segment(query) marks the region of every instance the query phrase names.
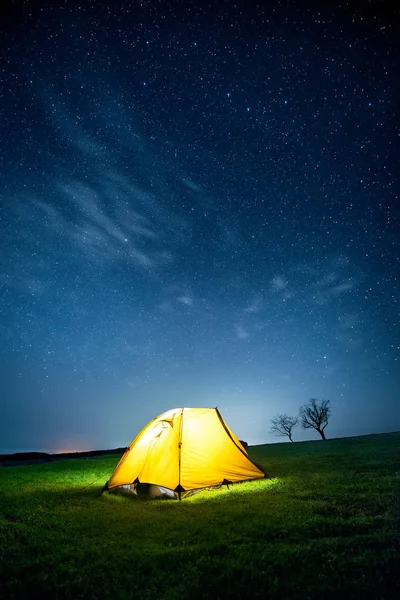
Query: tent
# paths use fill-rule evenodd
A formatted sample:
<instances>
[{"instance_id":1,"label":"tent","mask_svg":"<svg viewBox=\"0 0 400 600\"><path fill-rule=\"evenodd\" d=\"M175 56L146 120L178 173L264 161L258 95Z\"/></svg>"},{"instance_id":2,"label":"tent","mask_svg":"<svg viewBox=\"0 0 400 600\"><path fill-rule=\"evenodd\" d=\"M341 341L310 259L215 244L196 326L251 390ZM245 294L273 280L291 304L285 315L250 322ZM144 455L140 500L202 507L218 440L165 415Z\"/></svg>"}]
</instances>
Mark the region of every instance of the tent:
<instances>
[{"instance_id":1,"label":"tent","mask_svg":"<svg viewBox=\"0 0 400 600\"><path fill-rule=\"evenodd\" d=\"M137 436L132 442L115 469L105 488L111 491L124 491L130 493L136 493L145 486L150 496L167 496L181 498L202 489L242 481L267 477L265 472L251 460L242 444L224 421L217 408L177 408L168 411L152 420Z\"/></svg>"}]
</instances>

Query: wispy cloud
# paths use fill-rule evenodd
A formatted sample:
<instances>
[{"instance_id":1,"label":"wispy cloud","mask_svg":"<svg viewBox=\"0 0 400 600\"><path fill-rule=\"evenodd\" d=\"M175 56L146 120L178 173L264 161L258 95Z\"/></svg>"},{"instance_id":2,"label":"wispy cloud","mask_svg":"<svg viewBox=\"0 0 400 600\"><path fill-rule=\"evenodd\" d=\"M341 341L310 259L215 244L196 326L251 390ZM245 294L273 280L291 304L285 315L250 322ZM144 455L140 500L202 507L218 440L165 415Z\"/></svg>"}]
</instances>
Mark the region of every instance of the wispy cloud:
<instances>
[{"instance_id":1,"label":"wispy cloud","mask_svg":"<svg viewBox=\"0 0 400 600\"><path fill-rule=\"evenodd\" d=\"M331 300L342 296L356 288L358 284L358 280L354 277L347 277L342 281L338 277L333 280L325 279L325 281L322 285L321 281L317 281L311 293L310 298L311 302L317 304L325 304Z\"/></svg>"},{"instance_id":2,"label":"wispy cloud","mask_svg":"<svg viewBox=\"0 0 400 600\"><path fill-rule=\"evenodd\" d=\"M247 305L244 309L244 313L248 314L252 314L259 313L263 308L264 303L262 298L260 295L256 295L249 301Z\"/></svg>"},{"instance_id":3,"label":"wispy cloud","mask_svg":"<svg viewBox=\"0 0 400 600\"><path fill-rule=\"evenodd\" d=\"M126 214L122 215L118 205L111 197L102 197L95 187L91 187L75 181L60 187L65 199L70 206L75 204L75 212L74 223L67 225L66 229L71 240L75 241L82 251L96 259L130 261L141 267L151 267L156 264L151 247L149 243L157 240L157 234L151 227L149 220L128 208ZM113 191L118 194L118 188Z\"/></svg>"},{"instance_id":4,"label":"wispy cloud","mask_svg":"<svg viewBox=\"0 0 400 600\"><path fill-rule=\"evenodd\" d=\"M319 280L317 281L316 286L325 288L326 287L332 285L336 282L338 278L338 274L334 272L332 272L325 275Z\"/></svg>"},{"instance_id":5,"label":"wispy cloud","mask_svg":"<svg viewBox=\"0 0 400 600\"><path fill-rule=\"evenodd\" d=\"M271 280L270 285L270 290L274 292L281 292L281 291L286 289L288 285L288 284L284 277L280 276L281 275L277 275Z\"/></svg>"},{"instance_id":6,"label":"wispy cloud","mask_svg":"<svg viewBox=\"0 0 400 600\"><path fill-rule=\"evenodd\" d=\"M197 192L203 193L203 188L199 185L193 181L186 179L184 179L183 177L182 182L186 187L192 191Z\"/></svg>"},{"instance_id":7,"label":"wispy cloud","mask_svg":"<svg viewBox=\"0 0 400 600\"><path fill-rule=\"evenodd\" d=\"M338 296L356 287L357 283L354 278L352 278L347 281L341 283L335 286L333 286L330 290L330 294L333 296Z\"/></svg>"},{"instance_id":8,"label":"wispy cloud","mask_svg":"<svg viewBox=\"0 0 400 600\"><path fill-rule=\"evenodd\" d=\"M323 305L332 302L349 294L358 287L363 277L362 273L356 271L350 259L345 255L336 255L327 259L325 264L302 263L295 266L292 270L293 277L297 280L296 289L303 295L304 299L312 304Z\"/></svg>"},{"instance_id":9,"label":"wispy cloud","mask_svg":"<svg viewBox=\"0 0 400 600\"><path fill-rule=\"evenodd\" d=\"M270 293L281 301L284 302L295 296L295 291L293 287L294 286L290 286L287 280L284 276L280 275L275 275L271 280L269 284L269 289Z\"/></svg>"},{"instance_id":10,"label":"wispy cloud","mask_svg":"<svg viewBox=\"0 0 400 600\"><path fill-rule=\"evenodd\" d=\"M171 285L166 288L164 299L156 305L159 312L166 314L170 314L177 310L181 309L183 306L188 307L195 307L195 298L188 286Z\"/></svg>"},{"instance_id":11,"label":"wispy cloud","mask_svg":"<svg viewBox=\"0 0 400 600\"><path fill-rule=\"evenodd\" d=\"M24 190L13 203L14 214L18 215L17 225L10 234L8 249L19 247L18 253L13 253L13 259L4 261L0 275L3 283L38 294L46 289L45 276L27 259L32 255L46 263L49 271L68 261L79 263L83 257L85 266L92 264L101 269L115 263L130 265L137 269L153 272L176 259L176 245L182 246L188 238L190 223L172 209L170 200L182 184L180 173L167 170L165 163L137 132L129 134L126 112L120 102L112 102L115 121L127 127L99 128L103 117L87 107L87 118L78 119L53 97L49 97L44 93L41 98L45 108L52 116L57 137L63 140L63 152L58 153L56 144L48 154L49 170L37 173L33 186L24 185ZM125 161L121 156L120 129L125 131L123 138L124 149L129 149L131 164L128 177ZM186 186L192 194L204 195L202 188L192 181L186 181ZM39 237L41 258L34 249ZM180 303L190 304L189 296Z\"/></svg>"},{"instance_id":12,"label":"wispy cloud","mask_svg":"<svg viewBox=\"0 0 400 600\"><path fill-rule=\"evenodd\" d=\"M237 338L241 340L245 340L249 339L250 335L248 331L243 325L237 324L236 324L234 328L235 334Z\"/></svg>"},{"instance_id":13,"label":"wispy cloud","mask_svg":"<svg viewBox=\"0 0 400 600\"><path fill-rule=\"evenodd\" d=\"M192 306L193 304L193 299L192 297L187 295L184 295L177 298L178 302L186 306Z\"/></svg>"}]
</instances>

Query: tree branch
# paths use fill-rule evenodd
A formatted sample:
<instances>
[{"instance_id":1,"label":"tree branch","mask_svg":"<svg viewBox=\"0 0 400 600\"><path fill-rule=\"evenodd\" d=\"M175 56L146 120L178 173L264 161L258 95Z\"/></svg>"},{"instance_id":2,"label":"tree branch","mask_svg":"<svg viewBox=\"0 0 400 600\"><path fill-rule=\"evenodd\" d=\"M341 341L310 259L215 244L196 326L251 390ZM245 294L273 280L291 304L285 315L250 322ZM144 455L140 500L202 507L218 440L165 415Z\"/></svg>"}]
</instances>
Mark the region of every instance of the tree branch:
<instances>
[{"instance_id":1,"label":"tree branch","mask_svg":"<svg viewBox=\"0 0 400 600\"><path fill-rule=\"evenodd\" d=\"M320 433L322 438L325 439L324 430L327 427L329 418L331 413L330 402L329 400L318 401L317 399L311 398L308 403L300 407L299 414L301 425L304 429L313 428Z\"/></svg>"}]
</instances>

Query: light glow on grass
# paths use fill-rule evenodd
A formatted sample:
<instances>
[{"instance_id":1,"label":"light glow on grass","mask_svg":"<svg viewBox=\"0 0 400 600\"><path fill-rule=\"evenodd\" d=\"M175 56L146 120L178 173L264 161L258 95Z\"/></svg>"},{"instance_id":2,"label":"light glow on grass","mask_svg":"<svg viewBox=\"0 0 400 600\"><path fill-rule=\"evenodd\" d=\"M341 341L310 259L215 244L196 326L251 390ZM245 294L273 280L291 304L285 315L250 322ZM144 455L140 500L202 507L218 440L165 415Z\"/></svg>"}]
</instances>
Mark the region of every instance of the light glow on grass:
<instances>
[{"instance_id":1,"label":"light glow on grass","mask_svg":"<svg viewBox=\"0 0 400 600\"><path fill-rule=\"evenodd\" d=\"M195 494L184 499L185 502L202 502L212 500L226 499L230 496L247 495L257 493L264 493L279 484L279 480L276 478L272 479L264 479L248 481L228 485L228 488L225 484L218 488L211 488L205 489L200 492Z\"/></svg>"}]
</instances>

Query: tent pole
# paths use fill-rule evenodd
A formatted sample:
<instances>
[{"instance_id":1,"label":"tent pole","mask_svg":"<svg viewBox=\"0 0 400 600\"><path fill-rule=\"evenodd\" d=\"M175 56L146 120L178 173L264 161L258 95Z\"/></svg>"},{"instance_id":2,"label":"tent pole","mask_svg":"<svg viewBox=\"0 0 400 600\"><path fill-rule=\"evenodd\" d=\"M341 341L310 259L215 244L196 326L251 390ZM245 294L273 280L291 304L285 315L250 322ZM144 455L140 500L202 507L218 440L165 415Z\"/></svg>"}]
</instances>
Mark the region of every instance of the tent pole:
<instances>
[{"instance_id":1,"label":"tent pole","mask_svg":"<svg viewBox=\"0 0 400 600\"><path fill-rule=\"evenodd\" d=\"M184 408L182 408L179 435L179 445L178 466L179 470L178 479L179 490L178 495L179 501L181 501L181 479L180 481L181 475L181 453L182 439L183 419L183 414Z\"/></svg>"}]
</instances>

